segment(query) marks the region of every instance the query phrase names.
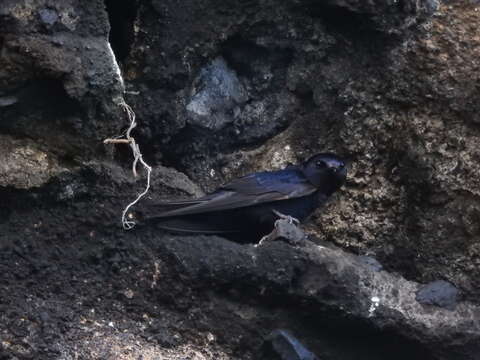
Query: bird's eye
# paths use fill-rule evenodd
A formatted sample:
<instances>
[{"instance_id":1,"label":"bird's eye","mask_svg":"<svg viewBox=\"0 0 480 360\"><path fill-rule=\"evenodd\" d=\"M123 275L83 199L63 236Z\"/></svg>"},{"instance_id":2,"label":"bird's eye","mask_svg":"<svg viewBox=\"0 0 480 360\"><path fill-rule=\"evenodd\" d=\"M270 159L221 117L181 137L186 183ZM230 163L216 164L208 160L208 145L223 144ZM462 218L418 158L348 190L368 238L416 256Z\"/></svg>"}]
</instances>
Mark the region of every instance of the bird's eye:
<instances>
[{"instance_id":1,"label":"bird's eye","mask_svg":"<svg viewBox=\"0 0 480 360\"><path fill-rule=\"evenodd\" d=\"M320 169L322 168L326 168L327 166L327 164L323 161L320 160L316 162L316 167Z\"/></svg>"}]
</instances>

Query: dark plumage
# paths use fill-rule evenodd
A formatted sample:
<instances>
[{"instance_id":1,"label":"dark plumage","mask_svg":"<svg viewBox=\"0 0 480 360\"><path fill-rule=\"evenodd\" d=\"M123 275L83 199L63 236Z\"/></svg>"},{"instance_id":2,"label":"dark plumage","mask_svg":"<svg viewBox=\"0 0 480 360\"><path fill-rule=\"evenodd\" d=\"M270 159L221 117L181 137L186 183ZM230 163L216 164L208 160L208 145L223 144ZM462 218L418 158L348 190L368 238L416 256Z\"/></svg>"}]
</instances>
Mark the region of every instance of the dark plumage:
<instances>
[{"instance_id":1,"label":"dark plumage","mask_svg":"<svg viewBox=\"0 0 480 360\"><path fill-rule=\"evenodd\" d=\"M343 160L333 154L325 153L313 156L301 165L289 165L286 169L275 171L254 173L234 180L222 186L212 193L200 198L158 204L154 205L149 209L147 219L155 222L162 228L176 232L180 232L242 235L256 240L272 231L275 221L279 219L278 213L295 218L302 221L310 215L317 207L321 205L337 190L341 187L346 178L346 169Z\"/></svg>"}]
</instances>

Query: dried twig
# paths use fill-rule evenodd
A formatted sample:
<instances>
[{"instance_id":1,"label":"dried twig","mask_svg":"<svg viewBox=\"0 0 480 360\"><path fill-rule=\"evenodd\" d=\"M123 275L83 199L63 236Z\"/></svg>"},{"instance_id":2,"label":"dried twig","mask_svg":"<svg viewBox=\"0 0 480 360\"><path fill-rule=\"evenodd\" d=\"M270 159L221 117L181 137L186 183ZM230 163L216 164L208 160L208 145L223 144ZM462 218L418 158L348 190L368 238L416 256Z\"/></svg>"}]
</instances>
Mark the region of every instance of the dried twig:
<instances>
[{"instance_id":1,"label":"dried twig","mask_svg":"<svg viewBox=\"0 0 480 360\"><path fill-rule=\"evenodd\" d=\"M103 141L104 144L120 144L118 143L126 144L130 144L131 142L131 140L126 139L122 139L108 138Z\"/></svg>"},{"instance_id":2,"label":"dried twig","mask_svg":"<svg viewBox=\"0 0 480 360\"><path fill-rule=\"evenodd\" d=\"M135 226L135 222L127 218L128 212L132 206L139 202L141 198L147 194L150 188L151 174L152 168L144 161L138 145L135 140L135 138L131 136L131 131L137 126L135 114L130 106L123 101L119 104L127 114L128 118L130 121L130 125L125 134L125 138L109 138L104 140L104 144L130 144L134 158L132 165L132 171L135 177L138 177L137 166L139 162L145 169L147 173L147 183L144 191L139 194L136 199L126 206L122 213L122 224L125 230L131 229Z\"/></svg>"}]
</instances>

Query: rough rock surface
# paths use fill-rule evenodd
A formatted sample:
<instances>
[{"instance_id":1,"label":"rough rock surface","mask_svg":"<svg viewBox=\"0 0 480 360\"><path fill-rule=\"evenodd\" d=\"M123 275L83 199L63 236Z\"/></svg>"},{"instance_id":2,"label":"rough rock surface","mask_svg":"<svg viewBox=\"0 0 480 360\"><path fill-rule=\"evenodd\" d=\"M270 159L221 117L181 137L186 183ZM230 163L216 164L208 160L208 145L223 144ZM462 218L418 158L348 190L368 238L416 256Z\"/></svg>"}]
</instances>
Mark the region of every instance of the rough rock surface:
<instances>
[{"instance_id":1,"label":"rough rock surface","mask_svg":"<svg viewBox=\"0 0 480 360\"><path fill-rule=\"evenodd\" d=\"M446 280L461 292L455 314L466 306L478 306L480 297L480 155L479 151L480 13L477 2L421 0L389 1L330 0L158 1L3 0L0 4L0 277L3 291L0 301L0 358L86 358L128 359L141 357L255 359L264 337L275 328L289 328L322 359L381 359L385 352L405 358L391 340L411 329L412 321L399 322L397 312L382 311L383 328L366 319L352 327L366 336L360 341L345 338L341 330L351 327L352 303L342 304L341 296L332 301L333 307L312 319L307 310L310 301L289 296L282 282L282 297L262 297L262 275L254 268L229 269L239 278L257 284L259 291L242 296L244 288L200 281L180 265L182 254L166 250L174 243L194 261L206 250L192 240L183 240L140 226L129 232L120 229L120 211L143 190L145 177L135 179L131 173L131 155L126 145L103 145L102 139L122 134L129 124L121 105L124 100L134 108L139 125L134 132L146 160L155 167L148 201L201 194L234 177L250 171L281 167L323 150L336 152L350 159L349 180L343 191L305 227L323 243L332 243L350 252L379 260L364 264L380 278L393 276L413 288L432 281ZM409 357L428 356L442 359L475 358L478 341L464 326L441 342L412 332ZM240 253L248 248L218 240L195 238L213 245L220 260L232 246ZM430 310L434 333L452 315L450 310ZM266 261L280 256L274 249L293 250L285 244L273 243L263 249ZM297 268L297 259L287 258L278 270ZM198 268L207 272L213 265L205 258Z\"/></svg>"},{"instance_id":2,"label":"rough rock surface","mask_svg":"<svg viewBox=\"0 0 480 360\"><path fill-rule=\"evenodd\" d=\"M367 326L373 329L395 332L399 344L415 346L417 357L455 359L477 359L480 352L480 306L467 302L462 302L455 311L419 303L417 295L420 285L384 271L376 271L355 256L334 248L328 248L310 243L300 248L291 247L283 242L269 243L259 247L251 248L228 244L217 238L204 238L202 242L187 237L165 240L166 252L171 252L179 260L179 264L190 277L218 286L241 289L250 296L261 291L261 297L281 299L295 303L298 311L305 309L311 316L337 313L338 319L349 322L354 326ZM196 248L194 254L183 250L190 247ZM396 356L406 356L409 350L405 350Z\"/></svg>"},{"instance_id":3,"label":"rough rock surface","mask_svg":"<svg viewBox=\"0 0 480 360\"><path fill-rule=\"evenodd\" d=\"M427 284L418 290L416 296L416 300L421 303L431 305L442 307L450 310L454 310L458 302L458 297L459 293L458 289L451 284L447 282L442 280L438 280Z\"/></svg>"},{"instance_id":4,"label":"rough rock surface","mask_svg":"<svg viewBox=\"0 0 480 360\"><path fill-rule=\"evenodd\" d=\"M56 159L50 158L48 154L37 148L34 142L26 140L20 141L7 136L0 135L0 147L3 151L0 155L0 186L11 186L21 189L27 189L44 185L50 178L59 174L62 170L58 165Z\"/></svg>"}]
</instances>

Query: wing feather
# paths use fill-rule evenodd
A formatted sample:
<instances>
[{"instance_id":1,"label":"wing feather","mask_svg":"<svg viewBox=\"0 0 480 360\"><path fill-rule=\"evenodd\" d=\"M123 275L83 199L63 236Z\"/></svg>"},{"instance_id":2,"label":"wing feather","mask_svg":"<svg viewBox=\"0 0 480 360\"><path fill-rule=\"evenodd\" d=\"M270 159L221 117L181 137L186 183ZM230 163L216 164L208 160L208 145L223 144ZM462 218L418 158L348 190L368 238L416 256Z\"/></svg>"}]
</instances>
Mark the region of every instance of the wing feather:
<instances>
[{"instance_id":1,"label":"wing feather","mask_svg":"<svg viewBox=\"0 0 480 360\"><path fill-rule=\"evenodd\" d=\"M303 175L294 170L281 170L276 172L251 174L235 180L223 186L213 193L197 199L174 201L166 203L160 203L155 205L159 211L152 217L167 217L189 215L234 209L264 203L285 200L309 195L317 190Z\"/></svg>"}]
</instances>

